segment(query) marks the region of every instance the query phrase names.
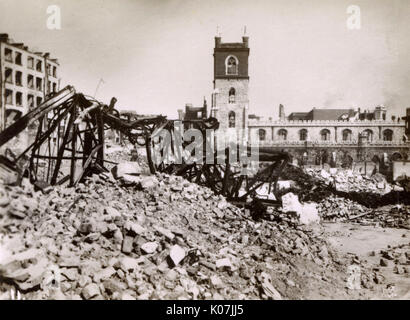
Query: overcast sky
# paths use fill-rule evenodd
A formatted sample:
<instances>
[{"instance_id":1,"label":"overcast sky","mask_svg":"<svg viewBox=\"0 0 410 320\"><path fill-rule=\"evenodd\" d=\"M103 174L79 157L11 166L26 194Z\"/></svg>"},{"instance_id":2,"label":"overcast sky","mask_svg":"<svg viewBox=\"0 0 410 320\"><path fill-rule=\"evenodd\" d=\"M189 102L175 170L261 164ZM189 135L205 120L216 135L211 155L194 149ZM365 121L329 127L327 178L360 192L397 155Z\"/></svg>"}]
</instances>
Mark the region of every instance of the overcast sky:
<instances>
[{"instance_id":1,"label":"overcast sky","mask_svg":"<svg viewBox=\"0 0 410 320\"><path fill-rule=\"evenodd\" d=\"M60 60L62 85L71 84L79 91L93 96L100 78L104 80L97 93L97 98L108 103L112 95L118 99L117 106L121 109L133 109L140 113L162 113L174 118L187 101L200 106L205 95L210 106L213 75L213 49L217 26L222 36L222 41L241 41L245 24L250 45L250 113L277 116L279 103L284 104L286 114L296 111L308 111L312 108L362 107L370 109L379 104L386 104L391 114L404 114L405 108L410 107L410 0L248 0L115 0L0 0L0 32L8 33L16 41L26 43L30 48L49 52ZM54 4L61 6L62 30L48 30L46 8ZM361 10L361 30L349 30L345 24L349 15L346 11L349 5L358 5Z\"/></svg>"}]
</instances>

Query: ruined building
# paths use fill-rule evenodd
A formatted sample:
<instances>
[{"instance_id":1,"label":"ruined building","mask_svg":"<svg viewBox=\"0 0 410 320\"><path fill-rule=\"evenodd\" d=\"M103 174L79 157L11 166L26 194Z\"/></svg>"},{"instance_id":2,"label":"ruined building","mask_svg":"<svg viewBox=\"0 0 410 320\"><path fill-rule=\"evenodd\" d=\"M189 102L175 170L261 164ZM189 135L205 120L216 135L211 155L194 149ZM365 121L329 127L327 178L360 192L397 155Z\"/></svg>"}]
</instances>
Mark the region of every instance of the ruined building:
<instances>
[{"instance_id":1,"label":"ruined building","mask_svg":"<svg viewBox=\"0 0 410 320\"><path fill-rule=\"evenodd\" d=\"M52 59L49 53L36 52L32 51L23 43L17 43L11 40L8 35L9 34L0 34L0 104L0 129L3 130L13 122L32 109L38 107L48 94L59 90L58 68L59 66L57 59ZM20 136L22 144L27 144L27 132Z\"/></svg>"}]
</instances>

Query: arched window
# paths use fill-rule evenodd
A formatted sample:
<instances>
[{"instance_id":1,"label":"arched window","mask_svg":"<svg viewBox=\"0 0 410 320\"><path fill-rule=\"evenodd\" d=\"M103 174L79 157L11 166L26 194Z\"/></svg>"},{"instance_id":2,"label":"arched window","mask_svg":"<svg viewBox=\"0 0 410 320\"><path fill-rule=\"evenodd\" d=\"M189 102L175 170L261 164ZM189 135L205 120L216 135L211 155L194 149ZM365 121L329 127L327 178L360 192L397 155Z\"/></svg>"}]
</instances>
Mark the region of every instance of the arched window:
<instances>
[{"instance_id":1,"label":"arched window","mask_svg":"<svg viewBox=\"0 0 410 320\"><path fill-rule=\"evenodd\" d=\"M266 130L262 129L259 129L258 132L259 140L261 141L265 141L266 137Z\"/></svg>"},{"instance_id":2,"label":"arched window","mask_svg":"<svg viewBox=\"0 0 410 320\"><path fill-rule=\"evenodd\" d=\"M403 158L401 154L397 152L396 152L391 156L391 160L394 161L401 160Z\"/></svg>"},{"instance_id":3,"label":"arched window","mask_svg":"<svg viewBox=\"0 0 410 320\"><path fill-rule=\"evenodd\" d=\"M307 139L307 130L305 129L301 129L299 132L299 140L302 141L306 141Z\"/></svg>"},{"instance_id":4,"label":"arched window","mask_svg":"<svg viewBox=\"0 0 410 320\"><path fill-rule=\"evenodd\" d=\"M348 129L344 129L342 132L342 137L343 141L350 141L352 137L352 131Z\"/></svg>"},{"instance_id":5,"label":"arched window","mask_svg":"<svg viewBox=\"0 0 410 320\"><path fill-rule=\"evenodd\" d=\"M228 56L225 63L226 67L226 74L229 75L237 75L238 73L238 59L234 56Z\"/></svg>"},{"instance_id":6,"label":"arched window","mask_svg":"<svg viewBox=\"0 0 410 320\"><path fill-rule=\"evenodd\" d=\"M362 132L362 136L364 137L364 141L371 142L373 139L373 131L369 129L367 129Z\"/></svg>"},{"instance_id":7,"label":"arched window","mask_svg":"<svg viewBox=\"0 0 410 320\"><path fill-rule=\"evenodd\" d=\"M321 140L324 141L329 141L330 139L330 131L327 129L322 129L320 132Z\"/></svg>"},{"instance_id":8,"label":"arched window","mask_svg":"<svg viewBox=\"0 0 410 320\"><path fill-rule=\"evenodd\" d=\"M230 88L229 93L229 103L235 103L235 93L236 93L234 88Z\"/></svg>"},{"instance_id":9,"label":"arched window","mask_svg":"<svg viewBox=\"0 0 410 320\"><path fill-rule=\"evenodd\" d=\"M287 131L284 129L280 129L278 132L279 141L280 140L282 141L287 140Z\"/></svg>"},{"instance_id":10,"label":"arched window","mask_svg":"<svg viewBox=\"0 0 410 320\"><path fill-rule=\"evenodd\" d=\"M389 129L387 129L383 131L383 141L392 141L393 139L393 131Z\"/></svg>"},{"instance_id":11,"label":"arched window","mask_svg":"<svg viewBox=\"0 0 410 320\"><path fill-rule=\"evenodd\" d=\"M231 111L231 113L230 111L228 115L229 119L229 128L235 128L235 112Z\"/></svg>"}]
</instances>

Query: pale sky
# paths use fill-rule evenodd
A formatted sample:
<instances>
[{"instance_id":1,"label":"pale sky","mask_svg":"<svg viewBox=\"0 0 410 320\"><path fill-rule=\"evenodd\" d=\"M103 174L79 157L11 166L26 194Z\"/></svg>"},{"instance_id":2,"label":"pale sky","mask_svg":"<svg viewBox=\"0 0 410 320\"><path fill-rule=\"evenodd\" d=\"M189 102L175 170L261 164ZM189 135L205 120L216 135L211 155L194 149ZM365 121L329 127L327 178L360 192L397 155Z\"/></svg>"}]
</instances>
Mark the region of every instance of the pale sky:
<instances>
[{"instance_id":1,"label":"pale sky","mask_svg":"<svg viewBox=\"0 0 410 320\"><path fill-rule=\"evenodd\" d=\"M224 0L5 0L0 0L0 33L6 33L17 42L23 42L31 48L47 52L59 59L62 85L71 84L80 92L93 96L100 78L104 80L97 93L97 98L107 103L113 95L118 99L117 108L132 109L139 113L164 114L176 119L178 109L189 103L200 106L205 95L210 106L213 75L213 48L217 25L223 41L240 41L246 24L250 48L250 113L277 117L279 103L284 104L286 113L309 111L312 107L323 108L358 107L371 109L378 104L387 105L390 114L403 115L406 107L410 107L410 1L405 0ZM62 30L47 30L46 23L48 17L46 10L48 5L59 5L61 9ZM346 11L349 5L358 5L361 10L361 30L349 30L345 24L349 15Z\"/></svg>"}]
</instances>

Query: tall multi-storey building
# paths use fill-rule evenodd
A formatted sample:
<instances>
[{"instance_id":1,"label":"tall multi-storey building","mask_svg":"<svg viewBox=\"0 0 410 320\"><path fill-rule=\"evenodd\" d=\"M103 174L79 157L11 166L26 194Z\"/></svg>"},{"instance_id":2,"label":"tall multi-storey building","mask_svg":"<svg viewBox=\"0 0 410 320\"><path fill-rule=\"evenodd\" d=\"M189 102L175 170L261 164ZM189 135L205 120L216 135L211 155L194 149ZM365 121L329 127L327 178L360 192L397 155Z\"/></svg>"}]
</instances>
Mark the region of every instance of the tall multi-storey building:
<instances>
[{"instance_id":1,"label":"tall multi-storey building","mask_svg":"<svg viewBox=\"0 0 410 320\"><path fill-rule=\"evenodd\" d=\"M57 59L52 59L49 53L35 52L31 51L24 43L18 43L11 40L7 34L1 33L0 38L0 129L2 130L27 112L39 106L49 93L59 91L59 85L58 70L59 64ZM27 132L24 132L21 138L23 144L27 144Z\"/></svg>"}]
</instances>

